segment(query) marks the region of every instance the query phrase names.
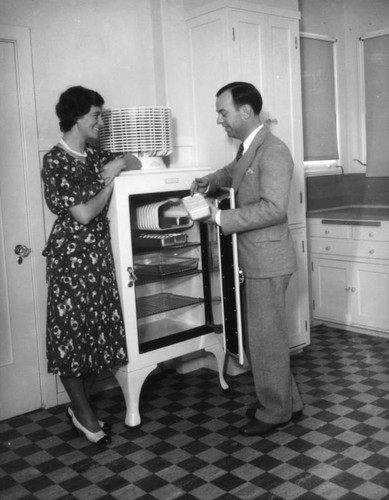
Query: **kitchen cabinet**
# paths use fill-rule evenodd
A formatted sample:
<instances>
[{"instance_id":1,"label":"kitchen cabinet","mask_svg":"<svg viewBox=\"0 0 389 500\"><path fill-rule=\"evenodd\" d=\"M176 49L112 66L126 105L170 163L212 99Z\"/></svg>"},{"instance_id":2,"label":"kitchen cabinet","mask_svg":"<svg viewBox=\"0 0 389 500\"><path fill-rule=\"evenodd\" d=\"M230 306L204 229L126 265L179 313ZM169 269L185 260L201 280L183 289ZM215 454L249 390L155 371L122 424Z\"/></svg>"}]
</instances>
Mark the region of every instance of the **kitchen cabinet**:
<instances>
[{"instance_id":1,"label":"kitchen cabinet","mask_svg":"<svg viewBox=\"0 0 389 500\"><path fill-rule=\"evenodd\" d=\"M299 42L299 12L284 10L249 2L225 0L209 3L196 11L192 11L187 20L188 43L192 82L194 142L196 154L196 163L201 166L208 166L215 170L231 162L236 152L237 145L228 138L223 128L216 125L215 96L218 89L232 81L248 81L258 88L263 98L262 122L290 148L295 164L288 213L289 222L295 241L298 260L298 272L293 275L287 293L288 318L291 349L297 349L309 344L309 304L306 238L306 218L303 156L301 86Z\"/></svg>"},{"instance_id":2,"label":"kitchen cabinet","mask_svg":"<svg viewBox=\"0 0 389 500\"><path fill-rule=\"evenodd\" d=\"M221 167L230 162L235 155L236 145L227 136L222 127L216 127L215 94L219 88L232 81L247 81L254 84L262 94L263 104L261 119L271 131L285 142L290 149L295 163L295 167L288 214L290 224L305 224L305 198L303 157L301 85L299 42L299 13L261 6L259 3L225 1L214 3L210 2L207 7L193 12L187 21L193 101L195 147L197 164L209 166L214 169Z\"/></svg>"},{"instance_id":3,"label":"kitchen cabinet","mask_svg":"<svg viewBox=\"0 0 389 500\"><path fill-rule=\"evenodd\" d=\"M337 323L341 325L358 327L370 330L389 332L389 221L360 221L313 218L309 220L309 234L311 269L312 309L314 319Z\"/></svg>"},{"instance_id":4,"label":"kitchen cabinet","mask_svg":"<svg viewBox=\"0 0 389 500\"><path fill-rule=\"evenodd\" d=\"M306 233L305 228L292 228L291 232L295 247L298 267L297 271L292 276L286 294L286 312L290 350L294 351L300 351L310 343L309 316L309 297L307 259L307 250Z\"/></svg>"},{"instance_id":5,"label":"kitchen cabinet","mask_svg":"<svg viewBox=\"0 0 389 500\"><path fill-rule=\"evenodd\" d=\"M161 364L200 351L207 351L215 356L222 389L228 388L223 373L226 352L232 354L243 364L242 336L240 319L239 274L237 259L236 235L223 236L218 226L191 220L182 205L181 198L188 196L191 183L196 176L208 174L209 170L158 169L126 172L116 178L109 212L112 246L124 320L129 358L127 365L113 371L123 391L127 408L125 422L129 427L140 424L139 401L142 386L147 376ZM220 209L233 207L233 191L222 192L215 202Z\"/></svg>"}]
</instances>

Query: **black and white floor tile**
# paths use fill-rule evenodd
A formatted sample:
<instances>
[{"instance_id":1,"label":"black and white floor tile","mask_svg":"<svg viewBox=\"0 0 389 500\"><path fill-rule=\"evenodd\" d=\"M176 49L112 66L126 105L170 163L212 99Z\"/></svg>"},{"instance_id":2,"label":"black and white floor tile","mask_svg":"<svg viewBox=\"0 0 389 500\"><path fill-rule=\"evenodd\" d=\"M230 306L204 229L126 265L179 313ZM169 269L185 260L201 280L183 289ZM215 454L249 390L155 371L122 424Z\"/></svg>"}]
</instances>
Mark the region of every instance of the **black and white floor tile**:
<instances>
[{"instance_id":1,"label":"black and white floor tile","mask_svg":"<svg viewBox=\"0 0 389 500\"><path fill-rule=\"evenodd\" d=\"M141 426L129 429L124 425L125 403L119 387L93 397L100 417L112 423L112 443L107 446L94 445L77 435L66 418L64 406L32 412L0 423L0 498L32 500L72 499L179 500L271 500L322 500L389 500L389 339L381 338L317 326L311 332L312 344L291 361L305 405L302 419L264 438L240 436L239 428L246 423L245 409L255 401L250 373L227 378L230 388L224 392L220 387L217 374L204 369L184 375L171 371L147 378L142 391L140 407L142 418Z\"/></svg>"}]
</instances>

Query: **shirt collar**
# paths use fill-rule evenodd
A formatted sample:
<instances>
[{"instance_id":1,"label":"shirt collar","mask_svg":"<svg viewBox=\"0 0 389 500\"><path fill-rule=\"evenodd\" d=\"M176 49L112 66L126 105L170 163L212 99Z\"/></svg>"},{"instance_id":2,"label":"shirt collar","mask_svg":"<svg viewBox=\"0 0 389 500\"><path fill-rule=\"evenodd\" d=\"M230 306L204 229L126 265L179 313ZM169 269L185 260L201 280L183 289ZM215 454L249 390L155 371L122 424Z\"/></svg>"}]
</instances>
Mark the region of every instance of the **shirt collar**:
<instances>
[{"instance_id":1,"label":"shirt collar","mask_svg":"<svg viewBox=\"0 0 389 500\"><path fill-rule=\"evenodd\" d=\"M262 124L252 131L248 137L244 140L243 145L244 149L244 153L247 151L254 139L256 135L263 126L263 124Z\"/></svg>"}]
</instances>

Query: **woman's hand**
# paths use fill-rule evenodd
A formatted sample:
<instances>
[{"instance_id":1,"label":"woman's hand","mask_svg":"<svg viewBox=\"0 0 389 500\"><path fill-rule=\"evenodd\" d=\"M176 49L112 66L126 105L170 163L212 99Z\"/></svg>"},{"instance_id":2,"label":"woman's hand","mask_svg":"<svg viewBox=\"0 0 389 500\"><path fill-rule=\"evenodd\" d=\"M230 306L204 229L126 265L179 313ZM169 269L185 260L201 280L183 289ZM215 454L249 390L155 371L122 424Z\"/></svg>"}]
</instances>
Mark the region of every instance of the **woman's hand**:
<instances>
[{"instance_id":1,"label":"woman's hand","mask_svg":"<svg viewBox=\"0 0 389 500\"><path fill-rule=\"evenodd\" d=\"M102 177L105 181L105 185L107 186L112 183L115 177L120 174L120 172L124 171L140 169L142 164L138 158L131 154L128 154L124 156L111 161L106 164L103 168L101 172Z\"/></svg>"},{"instance_id":2,"label":"woman's hand","mask_svg":"<svg viewBox=\"0 0 389 500\"><path fill-rule=\"evenodd\" d=\"M107 186L112 183L113 179L126 167L126 164L124 158L118 158L116 159L111 161L106 164L102 169L101 174L106 186Z\"/></svg>"},{"instance_id":3,"label":"woman's hand","mask_svg":"<svg viewBox=\"0 0 389 500\"><path fill-rule=\"evenodd\" d=\"M142 165L141 161L134 155L130 153L127 153L123 158L126 164L126 166L125 170L128 171L133 170L137 170L141 169Z\"/></svg>"}]
</instances>

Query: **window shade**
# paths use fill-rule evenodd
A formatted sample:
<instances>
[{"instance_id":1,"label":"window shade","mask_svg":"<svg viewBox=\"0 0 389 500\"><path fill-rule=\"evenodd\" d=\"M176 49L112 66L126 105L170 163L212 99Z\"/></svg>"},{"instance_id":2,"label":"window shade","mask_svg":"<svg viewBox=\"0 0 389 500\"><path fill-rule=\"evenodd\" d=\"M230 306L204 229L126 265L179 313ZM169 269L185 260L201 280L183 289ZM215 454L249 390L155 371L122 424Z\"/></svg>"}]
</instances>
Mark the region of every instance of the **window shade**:
<instances>
[{"instance_id":1,"label":"window shade","mask_svg":"<svg viewBox=\"0 0 389 500\"><path fill-rule=\"evenodd\" d=\"M367 165L366 172L367 176L389 176L389 35L383 35L372 38L364 39L365 94L366 118L366 161Z\"/></svg>"},{"instance_id":2,"label":"window shade","mask_svg":"<svg viewBox=\"0 0 389 500\"><path fill-rule=\"evenodd\" d=\"M337 132L334 69L333 41L329 41L302 37L301 42L302 95L303 113L304 161L335 160L339 159L337 140Z\"/></svg>"}]
</instances>

